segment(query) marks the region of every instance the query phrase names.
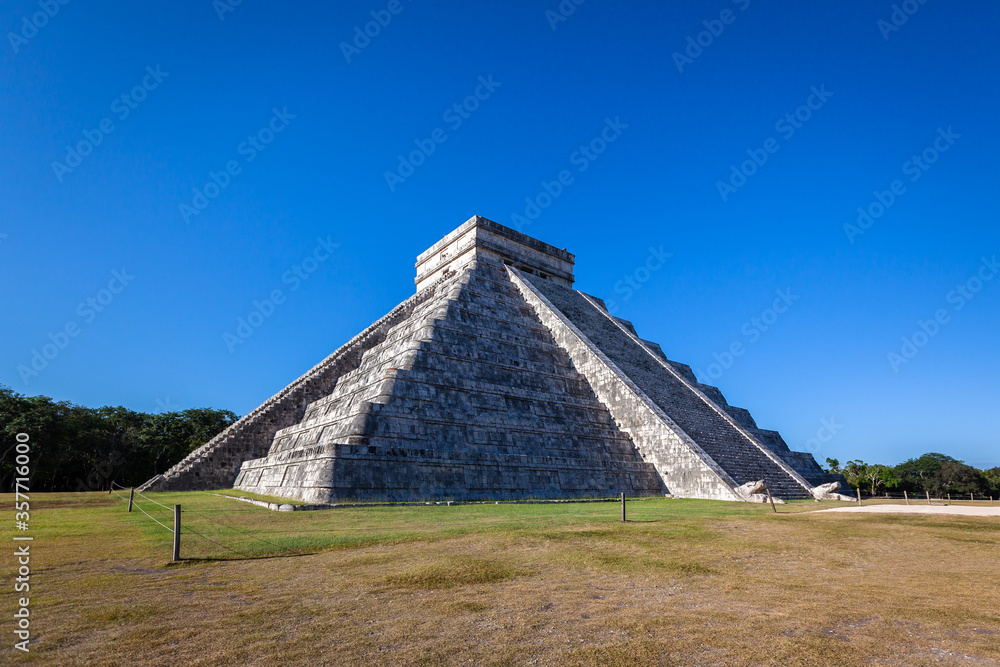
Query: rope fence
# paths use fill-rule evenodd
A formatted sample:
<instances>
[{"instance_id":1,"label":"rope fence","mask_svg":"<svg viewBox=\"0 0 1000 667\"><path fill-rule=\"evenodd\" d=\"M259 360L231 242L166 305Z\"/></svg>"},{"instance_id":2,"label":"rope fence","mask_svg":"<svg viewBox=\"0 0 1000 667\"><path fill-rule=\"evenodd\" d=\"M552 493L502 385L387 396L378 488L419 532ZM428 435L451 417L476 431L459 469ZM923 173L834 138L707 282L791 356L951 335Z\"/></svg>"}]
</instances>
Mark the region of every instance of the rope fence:
<instances>
[{"instance_id":1,"label":"rope fence","mask_svg":"<svg viewBox=\"0 0 1000 667\"><path fill-rule=\"evenodd\" d=\"M121 501L128 513L136 514L141 522L149 521L154 538L163 531L171 535L172 547L171 562L181 561L181 544L183 536L185 560L223 560L263 558L311 553L314 549L375 543L381 538L369 525L358 531L357 524L317 520L323 513L312 512L287 514L249 507L244 503L235 503L231 508L220 506L216 500L192 496L183 510L180 505L171 506L162 502L165 494L148 495L112 482L109 493ZM975 493L969 495L892 492L871 496L852 489L862 504L880 503L995 506L1000 499ZM619 496L615 501L621 502L621 520L626 522L625 499ZM772 501L771 511L778 512Z\"/></svg>"},{"instance_id":2,"label":"rope fence","mask_svg":"<svg viewBox=\"0 0 1000 667\"><path fill-rule=\"evenodd\" d=\"M172 561L180 561L180 545L183 540L186 560L248 559L305 554L331 545L368 544L375 538L369 533L347 529L341 524L334 522L319 525L314 521L294 521L290 524L277 518L287 519L290 515L252 508L199 507L200 498L192 498L191 502L197 509L175 505L173 509L158 500L136 490L113 483L109 493L122 501L128 514L138 509L143 521L151 521L157 534L161 529L172 534L174 545ZM621 521L625 521L625 498L613 499L622 503ZM168 512L173 515L175 529L169 527ZM309 512L313 518L326 514ZM180 529L182 517L184 529Z\"/></svg>"},{"instance_id":3,"label":"rope fence","mask_svg":"<svg viewBox=\"0 0 1000 667\"><path fill-rule=\"evenodd\" d=\"M172 547L172 562L180 561L181 515L181 505L174 505L173 510L167 506L150 498L130 487L127 502L127 512L131 513L133 509L137 509L156 524L173 534ZM173 513L173 525L172 529L154 517L136 502L136 495L150 503ZM112 481L108 494L114 493L116 484ZM125 499L123 495L115 494L118 498ZM118 487L123 491L126 487Z\"/></svg>"},{"instance_id":4,"label":"rope fence","mask_svg":"<svg viewBox=\"0 0 1000 667\"><path fill-rule=\"evenodd\" d=\"M915 505L920 504L933 505L995 506L1000 498L990 495L970 493L966 494L950 494L946 493L932 494L926 491L919 491L885 492L874 495L869 495L862 493L861 489L856 489L857 498L863 502L871 502L889 500L901 501L907 504Z\"/></svg>"},{"instance_id":5,"label":"rope fence","mask_svg":"<svg viewBox=\"0 0 1000 667\"><path fill-rule=\"evenodd\" d=\"M168 506L130 487L124 487L112 482L108 492L127 504L126 512L139 511L148 519L175 536L173 540L172 562L180 561L180 535L193 536L233 554L246 558L252 558L256 555L253 551L228 545L205 534L209 530L194 530L189 519L184 521L184 531L180 528L182 515L197 516L212 527L221 528L239 536L242 540L261 545L277 552L284 551L284 546L259 536L261 532L290 534L286 531L263 531L237 528L228 522L222 521L208 513L242 514L259 512L252 509L220 509L182 510L181 505ZM173 518L174 529L150 513L159 511L157 507L170 513ZM140 502L149 504L145 509ZM331 532L329 531L308 531L312 532Z\"/></svg>"},{"instance_id":6,"label":"rope fence","mask_svg":"<svg viewBox=\"0 0 1000 667\"><path fill-rule=\"evenodd\" d=\"M151 499L140 492L135 491L135 495L143 498L148 501L153 503L171 512L171 508L156 501Z\"/></svg>"}]
</instances>

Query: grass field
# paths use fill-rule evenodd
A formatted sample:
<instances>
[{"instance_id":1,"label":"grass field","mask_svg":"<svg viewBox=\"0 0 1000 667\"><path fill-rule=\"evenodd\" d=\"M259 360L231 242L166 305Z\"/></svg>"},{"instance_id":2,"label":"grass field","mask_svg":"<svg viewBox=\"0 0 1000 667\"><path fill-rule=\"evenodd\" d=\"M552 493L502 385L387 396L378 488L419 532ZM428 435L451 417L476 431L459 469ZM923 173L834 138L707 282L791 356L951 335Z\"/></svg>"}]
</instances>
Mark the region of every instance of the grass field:
<instances>
[{"instance_id":1,"label":"grass field","mask_svg":"<svg viewBox=\"0 0 1000 667\"><path fill-rule=\"evenodd\" d=\"M13 652L12 625L4 631L3 664L92 665L810 665L1000 665L1000 519L980 518L806 513L834 503L796 502L780 507L706 501L655 499L628 503L629 523L622 523L615 503L351 508L311 512L274 512L202 492L151 494L158 503L183 505L182 564L169 566L170 534L108 494L33 494L32 499L32 652ZM140 505L167 525L171 513L141 499ZM2 568L7 583L16 569L9 549ZM15 594L7 592L3 617L11 619ZM12 511L0 537L11 545ZM12 509L13 496L0 496Z\"/></svg>"}]
</instances>

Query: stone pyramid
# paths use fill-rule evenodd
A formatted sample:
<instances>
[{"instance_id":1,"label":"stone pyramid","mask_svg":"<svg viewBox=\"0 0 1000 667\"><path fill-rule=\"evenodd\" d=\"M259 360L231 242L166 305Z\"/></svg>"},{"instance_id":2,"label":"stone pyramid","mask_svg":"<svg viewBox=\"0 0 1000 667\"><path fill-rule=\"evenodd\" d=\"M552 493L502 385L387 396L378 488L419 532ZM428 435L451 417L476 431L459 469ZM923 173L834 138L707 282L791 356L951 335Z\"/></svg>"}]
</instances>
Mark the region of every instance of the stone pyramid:
<instances>
[{"instance_id":1,"label":"stone pyramid","mask_svg":"<svg viewBox=\"0 0 1000 667\"><path fill-rule=\"evenodd\" d=\"M476 215L417 257L416 293L283 390L144 487L153 490L232 488L318 503L342 500L416 500L604 497L623 492L631 496L672 494L676 496L747 501L753 483L762 480L778 498L811 498L814 487L838 479L824 473L809 454L790 451L777 432L758 429L748 411L728 405L717 388L700 384L688 366L668 360L658 345L639 338L630 322L613 317L600 299L572 290L574 255Z\"/></svg>"}]
</instances>

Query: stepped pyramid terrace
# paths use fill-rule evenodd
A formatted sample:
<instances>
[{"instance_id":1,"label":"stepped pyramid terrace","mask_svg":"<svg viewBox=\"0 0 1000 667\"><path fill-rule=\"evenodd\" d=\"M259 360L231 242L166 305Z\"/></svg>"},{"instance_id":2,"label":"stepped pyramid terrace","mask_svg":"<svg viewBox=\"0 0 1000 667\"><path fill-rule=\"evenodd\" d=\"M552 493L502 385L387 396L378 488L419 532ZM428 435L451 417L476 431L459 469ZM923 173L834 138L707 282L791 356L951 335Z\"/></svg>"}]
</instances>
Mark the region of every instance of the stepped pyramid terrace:
<instances>
[{"instance_id":1,"label":"stepped pyramid terrace","mask_svg":"<svg viewBox=\"0 0 1000 667\"><path fill-rule=\"evenodd\" d=\"M630 322L611 316L602 300L573 289L575 255L476 215L417 257L415 293L284 389L166 472L143 485L150 490L238 489L315 503L349 500L481 500L663 495L737 501L758 500L764 486L778 499L825 497L837 477L824 472L810 454L791 451L777 432L759 428L746 409L730 406L717 388L700 383L688 365L669 360L658 344L640 338Z\"/></svg>"}]
</instances>

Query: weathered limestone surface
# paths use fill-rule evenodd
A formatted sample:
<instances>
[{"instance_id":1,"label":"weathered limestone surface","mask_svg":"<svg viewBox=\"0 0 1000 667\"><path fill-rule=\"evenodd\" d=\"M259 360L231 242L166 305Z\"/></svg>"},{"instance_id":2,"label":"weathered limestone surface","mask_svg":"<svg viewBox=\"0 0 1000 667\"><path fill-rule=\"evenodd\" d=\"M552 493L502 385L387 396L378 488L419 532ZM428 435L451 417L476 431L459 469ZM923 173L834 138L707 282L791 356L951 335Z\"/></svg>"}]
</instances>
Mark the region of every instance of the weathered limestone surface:
<instances>
[{"instance_id":1,"label":"weathered limestone surface","mask_svg":"<svg viewBox=\"0 0 1000 667\"><path fill-rule=\"evenodd\" d=\"M834 500L852 502L859 502L857 497L836 493L841 487L840 482L835 481L830 483L819 485L812 490L814 498L818 500Z\"/></svg>"},{"instance_id":2,"label":"weathered limestone surface","mask_svg":"<svg viewBox=\"0 0 1000 667\"><path fill-rule=\"evenodd\" d=\"M737 485L663 410L584 333L565 315L566 303L561 301L562 309L554 305L540 287L512 267L509 271L521 290L524 298L540 315L544 324L554 335L559 345L569 353L575 365L583 372L600 399L609 409L619 427L629 435L645 459L653 462L670 493L683 496L730 500L741 500L734 490ZM567 298L577 293L565 287L565 294L555 293Z\"/></svg>"},{"instance_id":3,"label":"weathered limestone surface","mask_svg":"<svg viewBox=\"0 0 1000 667\"><path fill-rule=\"evenodd\" d=\"M407 318L417 306L434 296L437 285L428 290L409 298L355 337L306 373L226 429L165 473L149 480L139 489L156 491L231 488L242 464L247 460L266 455L271 447L276 430L297 423L304 414L306 404L328 394L340 375L358 364L365 350L378 343L392 325Z\"/></svg>"},{"instance_id":4,"label":"weathered limestone surface","mask_svg":"<svg viewBox=\"0 0 1000 667\"><path fill-rule=\"evenodd\" d=\"M746 501L741 485L762 479L776 497L810 498L812 487L832 481L808 454L792 452L776 432L759 429L746 409L729 406L717 388L699 383L688 366L670 361L657 344L640 339L630 323L611 316L600 300L572 290L574 255L477 215L417 257L417 293L300 378L164 474L146 483L145 489L174 490L231 487L305 501L557 498L663 494Z\"/></svg>"},{"instance_id":5,"label":"weathered limestone surface","mask_svg":"<svg viewBox=\"0 0 1000 667\"><path fill-rule=\"evenodd\" d=\"M269 456L245 463L236 483L242 489L318 502L350 498L390 500L605 496L623 491L637 495L659 494L664 490L654 468L640 458L628 436L621 432L582 376L519 296L501 263L475 257L438 288L439 297L428 300L388 332L384 340L366 351L358 367L340 378L329 395L310 404L299 424L277 431Z\"/></svg>"},{"instance_id":6,"label":"weathered limestone surface","mask_svg":"<svg viewBox=\"0 0 1000 667\"><path fill-rule=\"evenodd\" d=\"M487 219L475 216L418 256L416 264L417 274L415 281L418 292L446 272L452 273L459 267L466 265L477 256L491 263L511 265L570 288L574 282L573 269L575 258L573 254L550 245Z\"/></svg>"},{"instance_id":7,"label":"weathered limestone surface","mask_svg":"<svg viewBox=\"0 0 1000 667\"><path fill-rule=\"evenodd\" d=\"M606 364L620 377L631 382L646 404L655 405L670 421L670 427L702 461L711 461L719 479L725 483L725 491L716 483L720 493L737 495L732 489L754 480L764 480L771 493L792 498L811 497L811 485L776 455L757 441L753 436L652 349L646 347L631 324L610 315L599 300L576 291L532 276L525 276L537 294L544 295L548 308L558 311L566 322L574 325L577 337L606 355ZM709 481L707 477L691 488L690 473L699 469L680 457L680 451L675 448L665 458L671 463L657 469L667 478L667 486L683 496L716 497L703 488ZM608 403L620 426L627 430L634 428L648 428L653 421L644 415L618 414L616 408L630 412L637 403L633 398ZM596 380L585 372L593 385Z\"/></svg>"}]
</instances>

